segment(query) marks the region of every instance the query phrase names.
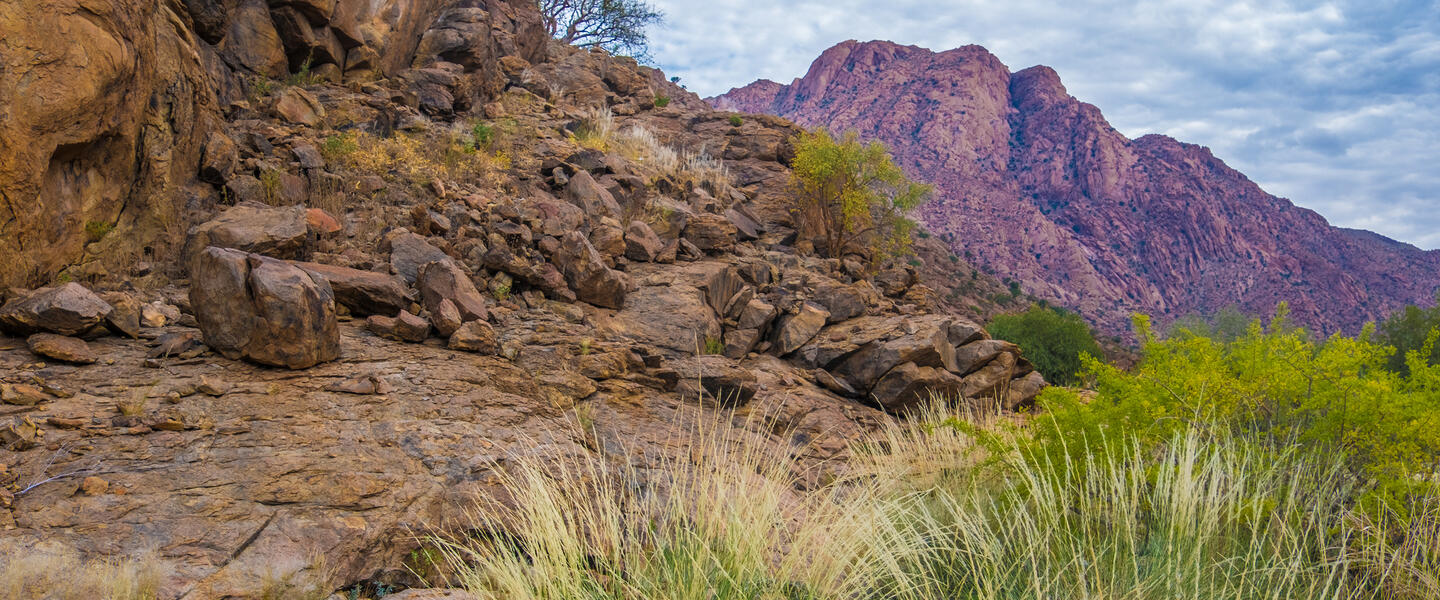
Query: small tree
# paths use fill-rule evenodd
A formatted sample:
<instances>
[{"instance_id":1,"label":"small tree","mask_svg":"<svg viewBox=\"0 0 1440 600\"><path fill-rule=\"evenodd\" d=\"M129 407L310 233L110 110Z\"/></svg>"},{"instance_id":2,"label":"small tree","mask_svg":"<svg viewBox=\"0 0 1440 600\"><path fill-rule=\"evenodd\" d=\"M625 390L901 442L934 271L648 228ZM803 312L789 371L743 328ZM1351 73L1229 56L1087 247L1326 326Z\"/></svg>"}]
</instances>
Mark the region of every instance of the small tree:
<instances>
[{"instance_id":1,"label":"small tree","mask_svg":"<svg viewBox=\"0 0 1440 600\"><path fill-rule=\"evenodd\" d=\"M1049 382L1064 385L1072 385L1078 382L1078 376L1083 366L1081 355L1086 354L1099 359L1103 354L1090 328L1079 315L1057 308L1049 308L1033 305L1025 312L1018 314L998 315L987 328L995 338L1009 341L1020 346L1023 354Z\"/></svg>"},{"instance_id":2,"label":"small tree","mask_svg":"<svg viewBox=\"0 0 1440 600\"><path fill-rule=\"evenodd\" d=\"M624 54L644 59L648 54L648 38L645 31L648 26L660 23L664 15L644 0L538 0L539 7L551 36L565 43L583 47L599 47L616 54Z\"/></svg>"},{"instance_id":3,"label":"small tree","mask_svg":"<svg viewBox=\"0 0 1440 600\"><path fill-rule=\"evenodd\" d=\"M1424 308L1414 305L1410 305L1394 313L1379 325L1379 337L1381 342L1397 349L1388 362L1389 369L1401 374L1408 374L1410 370L1407 361L1408 353L1422 351L1432 330L1440 329L1440 293L1437 293L1435 306ZM1440 365L1440 353L1420 356L1429 365Z\"/></svg>"},{"instance_id":4,"label":"small tree","mask_svg":"<svg viewBox=\"0 0 1440 600\"><path fill-rule=\"evenodd\" d=\"M931 186L908 179L894 163L883 144L877 141L860 143L857 132L852 131L837 139L824 129L798 134L795 143L792 180L797 206L794 210L801 233L817 241L818 249L832 257L840 256L851 244L860 244L870 251L874 261L910 253L911 237L917 226L906 215L929 198Z\"/></svg>"}]
</instances>

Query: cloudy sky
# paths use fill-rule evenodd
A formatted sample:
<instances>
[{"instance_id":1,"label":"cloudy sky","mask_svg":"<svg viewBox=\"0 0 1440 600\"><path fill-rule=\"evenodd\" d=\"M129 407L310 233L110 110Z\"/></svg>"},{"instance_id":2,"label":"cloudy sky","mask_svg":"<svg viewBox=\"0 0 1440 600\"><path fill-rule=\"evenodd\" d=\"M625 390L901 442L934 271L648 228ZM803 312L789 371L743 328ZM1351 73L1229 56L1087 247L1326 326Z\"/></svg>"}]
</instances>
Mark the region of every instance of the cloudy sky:
<instances>
[{"instance_id":1,"label":"cloudy sky","mask_svg":"<svg viewBox=\"0 0 1440 600\"><path fill-rule=\"evenodd\" d=\"M1206 146L1271 192L1322 213L1335 225L1369 229L1429 249L1440 248L1440 0L1345 0L1334 2L1163 0L1130 3L1100 0L921 1L917 0L651 0L667 14L666 24L650 32L658 65L703 96L714 95L763 77L786 83L803 74L822 50L847 39L882 39L940 50L973 43L983 45L1014 71L1040 63L1056 68L1072 95L1099 106L1113 125L1132 138L1156 132Z\"/></svg>"}]
</instances>

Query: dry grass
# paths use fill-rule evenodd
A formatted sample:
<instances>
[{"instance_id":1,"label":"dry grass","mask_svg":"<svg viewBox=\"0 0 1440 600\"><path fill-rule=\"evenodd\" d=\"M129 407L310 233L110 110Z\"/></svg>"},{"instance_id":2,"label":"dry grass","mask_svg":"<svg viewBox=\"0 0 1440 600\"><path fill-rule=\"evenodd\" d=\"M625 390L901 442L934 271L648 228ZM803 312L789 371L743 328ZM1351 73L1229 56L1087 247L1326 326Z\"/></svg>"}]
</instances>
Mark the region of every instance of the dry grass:
<instances>
[{"instance_id":1,"label":"dry grass","mask_svg":"<svg viewBox=\"0 0 1440 600\"><path fill-rule=\"evenodd\" d=\"M160 564L154 558L81 560L72 550L53 551L31 548L23 549L10 546L0 556L0 597L10 600L152 600L156 598L163 575Z\"/></svg>"},{"instance_id":2,"label":"dry grass","mask_svg":"<svg viewBox=\"0 0 1440 600\"><path fill-rule=\"evenodd\" d=\"M680 151L660 141L652 131L640 125L634 125L613 136L607 145L636 165L638 169L652 181L662 178L670 178L682 186L689 185L705 189L717 197L729 192L730 184L728 170L721 161L709 155L703 147L697 151Z\"/></svg>"},{"instance_id":3,"label":"dry grass","mask_svg":"<svg viewBox=\"0 0 1440 600\"><path fill-rule=\"evenodd\" d=\"M399 181L422 187L436 180L467 181L497 187L503 180L503 172L510 167L510 158L504 153L492 154L475 148L464 127L454 129L427 133L401 132L391 137L380 137L361 132L348 133L326 142L327 153L344 166L361 173L379 175L391 181Z\"/></svg>"}]
</instances>

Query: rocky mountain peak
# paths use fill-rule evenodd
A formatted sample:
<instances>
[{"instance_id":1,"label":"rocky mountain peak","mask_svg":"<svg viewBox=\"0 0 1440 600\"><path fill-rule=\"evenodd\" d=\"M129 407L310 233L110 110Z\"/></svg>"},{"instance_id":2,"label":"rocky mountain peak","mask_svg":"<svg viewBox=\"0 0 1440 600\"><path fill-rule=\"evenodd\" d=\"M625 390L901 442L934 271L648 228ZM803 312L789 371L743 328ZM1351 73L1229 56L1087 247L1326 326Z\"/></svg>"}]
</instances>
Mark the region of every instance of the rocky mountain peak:
<instances>
[{"instance_id":1,"label":"rocky mountain peak","mask_svg":"<svg viewBox=\"0 0 1440 600\"><path fill-rule=\"evenodd\" d=\"M1427 252L1374 235L1357 235L1330 226L1320 215L1269 194L1202 147L1154 134L1130 140L1109 125L1099 108L1071 97L1054 69L1040 65L1013 73L978 45L938 53L884 42L845 43L823 53L805 76L783 87L767 81L710 99L715 105L784 116L804 125L854 130L885 142L912 176L936 184L936 197L918 216L958 254L972 255L996 276L1017 280L1028 294L1078 310L1109 333L1125 334L1131 312L1150 313L1162 322L1191 312L1212 313L1233 303L1253 315L1269 314L1281 300L1288 302L1297 321L1324 331L1355 330L1405 304L1427 302L1440 284L1440 252ZM883 58L884 68L867 68Z\"/></svg>"}]
</instances>

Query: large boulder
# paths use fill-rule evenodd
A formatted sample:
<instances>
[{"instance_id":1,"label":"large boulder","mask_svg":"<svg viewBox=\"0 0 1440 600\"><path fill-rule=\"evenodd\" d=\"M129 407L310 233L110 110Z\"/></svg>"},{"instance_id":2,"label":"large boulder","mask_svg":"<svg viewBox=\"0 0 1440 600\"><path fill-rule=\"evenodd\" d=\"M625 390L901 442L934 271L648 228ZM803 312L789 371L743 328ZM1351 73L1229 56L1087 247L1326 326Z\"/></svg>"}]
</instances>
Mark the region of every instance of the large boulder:
<instances>
[{"instance_id":1,"label":"large boulder","mask_svg":"<svg viewBox=\"0 0 1440 600\"><path fill-rule=\"evenodd\" d=\"M620 218L622 210L611 193L602 186L586 171L578 171L570 178L566 191L566 199L581 209L592 219L596 221L602 217L609 217Z\"/></svg>"},{"instance_id":2,"label":"large boulder","mask_svg":"<svg viewBox=\"0 0 1440 600\"><path fill-rule=\"evenodd\" d=\"M433 315L442 313L442 302L449 300L458 312L462 321L487 320L489 316L485 300L468 275L451 260L442 260L424 265L420 268L417 283L423 305Z\"/></svg>"},{"instance_id":3,"label":"large boulder","mask_svg":"<svg viewBox=\"0 0 1440 600\"><path fill-rule=\"evenodd\" d=\"M265 365L301 369L338 358L340 353L339 331L335 312L333 291L325 279L286 262L251 253L211 247L200 252L192 262L190 302L207 345L228 358L246 360Z\"/></svg>"},{"instance_id":4,"label":"large boulder","mask_svg":"<svg viewBox=\"0 0 1440 600\"><path fill-rule=\"evenodd\" d=\"M737 228L728 220L720 215L705 213L691 218L684 229L683 238L701 250L708 252L720 252L727 251L733 248L736 240Z\"/></svg>"},{"instance_id":5,"label":"large boulder","mask_svg":"<svg viewBox=\"0 0 1440 600\"><path fill-rule=\"evenodd\" d=\"M870 390L878 380L896 366L906 362L912 362L919 366L942 368L951 371L956 371L955 347L949 342L949 328L952 318L936 315L923 315L914 317L893 319L892 338L867 343L852 353L831 370L835 375L853 388L859 390Z\"/></svg>"},{"instance_id":6,"label":"large boulder","mask_svg":"<svg viewBox=\"0 0 1440 600\"><path fill-rule=\"evenodd\" d=\"M552 259L579 300L606 308L619 309L623 307L626 296L634 287L629 277L625 274L606 267L603 258L584 235L576 231L566 234Z\"/></svg>"},{"instance_id":7,"label":"large boulder","mask_svg":"<svg viewBox=\"0 0 1440 600\"><path fill-rule=\"evenodd\" d=\"M248 202L230 207L214 218L189 230L186 255L191 260L208 247L229 248L283 259L302 259L308 248L309 230L306 219L306 210L303 206L273 207Z\"/></svg>"},{"instance_id":8,"label":"large boulder","mask_svg":"<svg viewBox=\"0 0 1440 600\"><path fill-rule=\"evenodd\" d=\"M296 262L297 266L327 281L331 287L337 302L345 306L353 313L360 316L373 315L394 315L410 305L410 294L397 278L388 274L310 262Z\"/></svg>"},{"instance_id":9,"label":"large boulder","mask_svg":"<svg viewBox=\"0 0 1440 600\"><path fill-rule=\"evenodd\" d=\"M625 257L631 260L643 262L653 262L665 246L651 227L642 221L633 221L626 227L624 236L625 246Z\"/></svg>"},{"instance_id":10,"label":"large boulder","mask_svg":"<svg viewBox=\"0 0 1440 600\"><path fill-rule=\"evenodd\" d=\"M882 377L871 390L871 397L890 412L901 413L917 408L932 400L953 400L959 397L964 389L964 381L958 376L942 368L916 366L914 362L906 362L896 367Z\"/></svg>"},{"instance_id":11,"label":"large boulder","mask_svg":"<svg viewBox=\"0 0 1440 600\"><path fill-rule=\"evenodd\" d=\"M113 311L112 307L82 285L73 282L56 287L41 288L11 301L0 308L0 329L15 335L27 336L35 333L48 332L66 336L74 336L88 333L100 326Z\"/></svg>"}]
</instances>

